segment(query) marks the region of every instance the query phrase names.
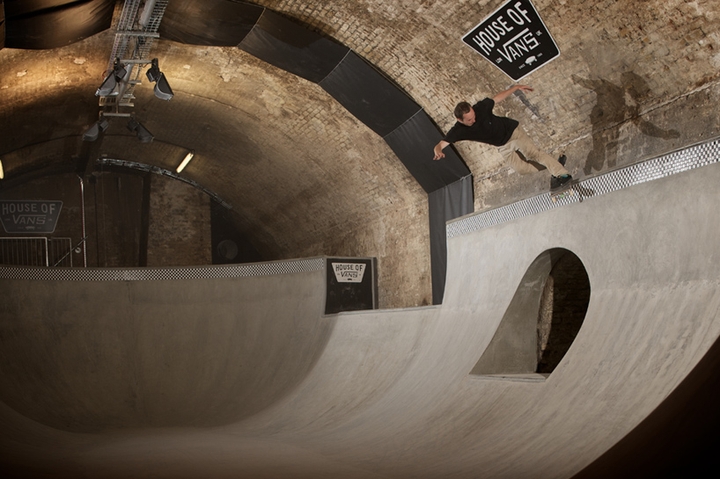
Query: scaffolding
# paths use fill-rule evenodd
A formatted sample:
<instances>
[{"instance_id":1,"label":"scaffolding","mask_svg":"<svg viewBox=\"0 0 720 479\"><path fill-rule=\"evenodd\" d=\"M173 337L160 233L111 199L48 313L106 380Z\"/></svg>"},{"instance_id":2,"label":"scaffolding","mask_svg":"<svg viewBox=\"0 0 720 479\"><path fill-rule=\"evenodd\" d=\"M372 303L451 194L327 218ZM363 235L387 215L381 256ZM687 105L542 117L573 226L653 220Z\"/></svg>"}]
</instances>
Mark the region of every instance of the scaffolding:
<instances>
[{"instance_id":1,"label":"scaffolding","mask_svg":"<svg viewBox=\"0 0 720 479\"><path fill-rule=\"evenodd\" d=\"M130 116L130 113L120 113L120 107L133 107L135 85L142 83L141 76L144 67L151 63L150 52L154 39L159 38L159 27L169 0L125 0L116 28L115 38L106 73L112 72L117 62L125 66L126 72L117 90L108 95L100 95L99 103L100 107L110 107L111 111L103 112L103 116Z\"/></svg>"}]
</instances>

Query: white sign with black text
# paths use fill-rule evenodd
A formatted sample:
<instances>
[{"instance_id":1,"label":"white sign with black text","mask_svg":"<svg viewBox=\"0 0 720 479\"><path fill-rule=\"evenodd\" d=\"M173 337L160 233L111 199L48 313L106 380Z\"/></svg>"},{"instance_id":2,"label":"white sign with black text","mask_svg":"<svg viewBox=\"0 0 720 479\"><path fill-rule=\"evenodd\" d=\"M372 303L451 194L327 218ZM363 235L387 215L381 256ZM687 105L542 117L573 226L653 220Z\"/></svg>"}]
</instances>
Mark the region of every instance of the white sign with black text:
<instances>
[{"instance_id":1,"label":"white sign with black text","mask_svg":"<svg viewBox=\"0 0 720 479\"><path fill-rule=\"evenodd\" d=\"M364 263L335 263L331 263L335 277L338 283L361 283L363 279L366 266Z\"/></svg>"}]
</instances>

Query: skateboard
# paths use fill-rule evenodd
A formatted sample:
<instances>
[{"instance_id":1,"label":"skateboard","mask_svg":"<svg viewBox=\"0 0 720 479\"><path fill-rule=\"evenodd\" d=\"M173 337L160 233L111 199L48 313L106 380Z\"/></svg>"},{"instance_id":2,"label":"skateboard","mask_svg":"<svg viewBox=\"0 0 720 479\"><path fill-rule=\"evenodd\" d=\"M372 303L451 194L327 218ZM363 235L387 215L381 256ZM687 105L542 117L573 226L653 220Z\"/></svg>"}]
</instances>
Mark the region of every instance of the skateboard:
<instances>
[{"instance_id":1,"label":"skateboard","mask_svg":"<svg viewBox=\"0 0 720 479\"><path fill-rule=\"evenodd\" d=\"M579 179L572 179L564 185L555 189L550 189L550 196L553 202L554 203L563 198L573 195L575 192L575 186L579 183Z\"/></svg>"}]
</instances>

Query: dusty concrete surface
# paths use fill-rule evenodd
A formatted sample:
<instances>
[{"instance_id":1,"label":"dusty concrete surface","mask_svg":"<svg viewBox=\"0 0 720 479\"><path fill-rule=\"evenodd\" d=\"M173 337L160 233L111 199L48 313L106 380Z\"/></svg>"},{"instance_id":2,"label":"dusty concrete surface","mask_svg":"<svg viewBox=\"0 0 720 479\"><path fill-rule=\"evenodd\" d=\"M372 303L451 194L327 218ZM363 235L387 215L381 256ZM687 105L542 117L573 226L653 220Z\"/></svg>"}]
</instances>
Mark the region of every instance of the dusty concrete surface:
<instances>
[{"instance_id":1,"label":"dusty concrete surface","mask_svg":"<svg viewBox=\"0 0 720 479\"><path fill-rule=\"evenodd\" d=\"M320 273L241 280L92 283L4 280L0 313L1 465L19 477L78 477L417 478L572 477L620 441L670 396L711 348L720 334L720 291L718 229L715 221L720 167L715 164L450 239L446 302L441 306L323 316ZM552 248L564 248L576 254L586 269L591 287L590 306L577 338L554 372L545 381L523 382L483 378L469 374L495 333L521 278L538 256Z\"/></svg>"}]
</instances>

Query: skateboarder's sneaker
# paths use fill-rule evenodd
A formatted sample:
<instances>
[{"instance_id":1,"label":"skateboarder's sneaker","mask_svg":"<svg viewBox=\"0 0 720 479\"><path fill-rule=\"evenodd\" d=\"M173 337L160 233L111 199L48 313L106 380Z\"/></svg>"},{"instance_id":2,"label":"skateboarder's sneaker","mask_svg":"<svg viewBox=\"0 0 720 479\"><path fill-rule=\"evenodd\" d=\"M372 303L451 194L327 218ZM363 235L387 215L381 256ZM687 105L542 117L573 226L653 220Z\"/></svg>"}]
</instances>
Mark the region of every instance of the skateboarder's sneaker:
<instances>
[{"instance_id":1,"label":"skateboarder's sneaker","mask_svg":"<svg viewBox=\"0 0 720 479\"><path fill-rule=\"evenodd\" d=\"M558 159L558 162L564 167L566 163L567 159L566 155L562 154Z\"/></svg>"},{"instance_id":2,"label":"skateboarder's sneaker","mask_svg":"<svg viewBox=\"0 0 720 479\"><path fill-rule=\"evenodd\" d=\"M551 176L551 190L561 188L566 184L572 180L572 176L570 175L562 175L558 177Z\"/></svg>"}]
</instances>

